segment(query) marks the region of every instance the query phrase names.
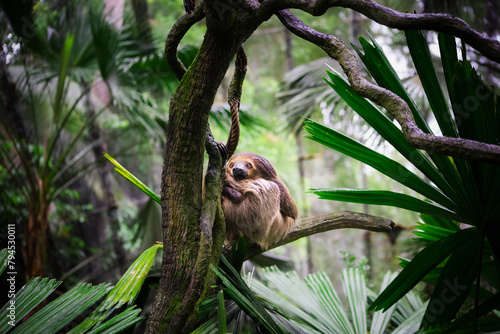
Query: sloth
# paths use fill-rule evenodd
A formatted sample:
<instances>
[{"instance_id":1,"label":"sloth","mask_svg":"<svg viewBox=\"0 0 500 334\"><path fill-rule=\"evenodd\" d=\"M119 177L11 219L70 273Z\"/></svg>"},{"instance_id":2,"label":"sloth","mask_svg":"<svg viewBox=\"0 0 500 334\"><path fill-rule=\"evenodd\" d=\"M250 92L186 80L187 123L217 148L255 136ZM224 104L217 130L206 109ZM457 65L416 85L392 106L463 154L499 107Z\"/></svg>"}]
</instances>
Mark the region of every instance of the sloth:
<instances>
[{"instance_id":1,"label":"sloth","mask_svg":"<svg viewBox=\"0 0 500 334\"><path fill-rule=\"evenodd\" d=\"M226 165L222 188L222 206L226 223L226 242L232 242L242 235L258 245L265 250L285 237L291 229L298 214L298 209L286 186L279 177L274 168L268 160L254 153L240 153L233 156Z\"/></svg>"}]
</instances>

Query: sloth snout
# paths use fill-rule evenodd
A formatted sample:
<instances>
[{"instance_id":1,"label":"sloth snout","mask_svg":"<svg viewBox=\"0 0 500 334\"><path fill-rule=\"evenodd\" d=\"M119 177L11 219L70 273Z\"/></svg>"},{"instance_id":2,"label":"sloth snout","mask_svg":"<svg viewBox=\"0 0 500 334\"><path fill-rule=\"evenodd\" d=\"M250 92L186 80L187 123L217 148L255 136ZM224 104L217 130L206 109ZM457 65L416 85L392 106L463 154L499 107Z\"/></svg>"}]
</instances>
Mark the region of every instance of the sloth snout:
<instances>
[{"instance_id":1,"label":"sloth snout","mask_svg":"<svg viewBox=\"0 0 500 334\"><path fill-rule=\"evenodd\" d=\"M245 170L241 168L236 167L234 168L233 168L232 172L235 179L240 180L238 179L243 179L247 177L247 174Z\"/></svg>"}]
</instances>

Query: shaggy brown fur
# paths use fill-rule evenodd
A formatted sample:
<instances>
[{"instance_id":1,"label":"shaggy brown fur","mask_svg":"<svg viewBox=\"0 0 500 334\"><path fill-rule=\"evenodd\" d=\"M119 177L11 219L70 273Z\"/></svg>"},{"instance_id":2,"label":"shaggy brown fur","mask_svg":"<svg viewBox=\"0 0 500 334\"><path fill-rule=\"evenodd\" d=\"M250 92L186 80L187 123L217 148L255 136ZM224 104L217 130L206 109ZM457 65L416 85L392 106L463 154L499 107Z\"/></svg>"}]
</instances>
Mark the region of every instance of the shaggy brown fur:
<instances>
[{"instance_id":1,"label":"shaggy brown fur","mask_svg":"<svg viewBox=\"0 0 500 334\"><path fill-rule=\"evenodd\" d=\"M226 239L230 242L235 241L241 234L265 249L284 238L291 229L294 222L298 215L298 209L286 186L281 180L268 160L254 153L240 153L233 156L226 166L223 183L222 198L222 206L226 223Z\"/></svg>"}]
</instances>

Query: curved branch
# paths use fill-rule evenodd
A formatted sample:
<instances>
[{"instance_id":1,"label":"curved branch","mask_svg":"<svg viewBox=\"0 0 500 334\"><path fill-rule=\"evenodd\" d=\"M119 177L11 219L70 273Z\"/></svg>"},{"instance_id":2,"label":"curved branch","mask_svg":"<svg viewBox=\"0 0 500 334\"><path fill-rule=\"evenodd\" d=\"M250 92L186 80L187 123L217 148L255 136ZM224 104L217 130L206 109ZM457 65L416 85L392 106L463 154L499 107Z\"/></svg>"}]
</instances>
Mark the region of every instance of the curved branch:
<instances>
[{"instance_id":1,"label":"curved branch","mask_svg":"<svg viewBox=\"0 0 500 334\"><path fill-rule=\"evenodd\" d=\"M196 7L195 11L184 15L174 24L167 36L164 51L167 62L179 81L180 81L186 71L186 68L177 56L177 48L180 42L189 29L197 22L204 18L205 14L204 7L204 2L201 2L199 6Z\"/></svg>"},{"instance_id":2,"label":"curved branch","mask_svg":"<svg viewBox=\"0 0 500 334\"><path fill-rule=\"evenodd\" d=\"M351 86L359 95L369 99L380 106L384 107L400 124L406 140L411 146L431 152L467 159L500 164L500 146L467 139L438 136L426 133L419 128L414 121L412 113L405 101L392 92L371 83L364 78L353 53L341 40L336 37L318 32L306 25L287 10L281 10L276 14L282 23L294 34L322 48L329 56L338 61L347 77Z\"/></svg>"},{"instance_id":3,"label":"curved branch","mask_svg":"<svg viewBox=\"0 0 500 334\"><path fill-rule=\"evenodd\" d=\"M305 218L299 219L295 224L291 232L281 241L269 247L271 249L284 245L307 236L337 229L352 228L361 229L378 232L390 232L394 226L394 222L386 218L374 216L366 214L348 211L339 211L333 213ZM246 259L265 252L257 245L251 244L248 249ZM223 253L226 256L230 254L231 247L229 246L224 248Z\"/></svg>"},{"instance_id":4,"label":"curved branch","mask_svg":"<svg viewBox=\"0 0 500 334\"><path fill-rule=\"evenodd\" d=\"M390 8L378 4L370 0L269 0L262 3L259 9L259 16L265 17L280 10L291 8L300 9L312 15L317 16L324 14L327 9L334 7L341 7L351 9L364 15L368 18L382 25L392 28L403 30L431 30L448 34L460 38L483 55L491 60L500 63L500 42L476 31L463 20L449 14L427 13L423 14L401 13Z\"/></svg>"}]
</instances>

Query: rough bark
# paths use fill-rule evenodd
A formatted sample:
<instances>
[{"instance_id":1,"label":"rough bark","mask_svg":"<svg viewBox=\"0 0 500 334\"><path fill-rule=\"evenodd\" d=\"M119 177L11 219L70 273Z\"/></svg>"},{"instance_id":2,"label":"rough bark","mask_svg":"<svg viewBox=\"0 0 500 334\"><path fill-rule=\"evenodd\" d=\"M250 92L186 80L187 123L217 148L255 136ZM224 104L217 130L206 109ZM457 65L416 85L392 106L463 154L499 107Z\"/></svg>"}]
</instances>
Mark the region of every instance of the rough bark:
<instances>
[{"instance_id":1,"label":"rough bark","mask_svg":"<svg viewBox=\"0 0 500 334\"><path fill-rule=\"evenodd\" d=\"M215 249L210 231L214 219L200 223L202 204L203 157L210 109L213 103L217 89L237 51L243 42L256 27L252 27L250 22L240 21L244 29L233 26L236 12L229 10L221 15L212 8L207 8L207 21L208 29L198 55L188 71L184 75L170 103L166 153L162 175L162 213L164 250L162 268L162 277L153 309L147 328L147 333L181 333L187 330L191 325L187 320L194 312L195 307L206 288L206 274L209 262L213 261L220 249ZM185 21L192 17L197 18L199 9L193 13L185 16ZM217 195L220 202L220 182ZM210 27L210 22L221 23ZM185 31L185 27L178 27L180 31ZM212 257L207 261L207 253Z\"/></svg>"},{"instance_id":2,"label":"rough bark","mask_svg":"<svg viewBox=\"0 0 500 334\"><path fill-rule=\"evenodd\" d=\"M25 277L26 281L34 277L43 277L47 251L48 214L48 207L43 190L39 188L40 192L40 199L36 199L32 198L29 207L29 215L27 224L25 226L25 240L26 244L22 251L24 263L26 264L25 273ZM42 185L42 181L40 180L39 184Z\"/></svg>"}]
</instances>

